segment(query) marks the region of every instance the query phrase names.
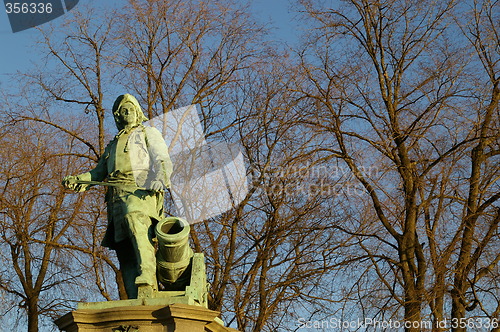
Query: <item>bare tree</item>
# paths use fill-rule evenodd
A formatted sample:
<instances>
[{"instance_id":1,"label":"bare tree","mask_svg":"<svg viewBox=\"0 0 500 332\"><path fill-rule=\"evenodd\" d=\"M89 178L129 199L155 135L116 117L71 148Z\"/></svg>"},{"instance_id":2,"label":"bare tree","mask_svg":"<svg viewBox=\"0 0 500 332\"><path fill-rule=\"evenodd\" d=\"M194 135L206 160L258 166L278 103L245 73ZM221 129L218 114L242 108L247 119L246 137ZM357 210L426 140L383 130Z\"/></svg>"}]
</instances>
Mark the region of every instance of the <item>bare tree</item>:
<instances>
[{"instance_id":1,"label":"bare tree","mask_svg":"<svg viewBox=\"0 0 500 332\"><path fill-rule=\"evenodd\" d=\"M495 204L500 198L498 183L499 156L499 112L500 90L500 27L498 23L498 3L489 1L482 2L472 1L466 13L470 15L470 19L462 17L458 23L475 51L474 56L479 59L483 69L475 80L485 80L480 86L473 108L476 112L476 122L473 135L474 144L470 152L470 176L468 182L468 193L462 197L467 200L463 203L465 208L462 219L463 231L459 248L460 250L456 265L452 293L452 318L459 320L466 318L466 310L471 311L479 305L488 318L499 320L500 314L500 302L497 298L497 294L491 294L487 287L490 282L493 270L497 267L500 260L500 254L487 255L487 253L498 233L498 225L500 221L500 210ZM483 297L488 301L492 300L490 296L485 296L484 293L493 295L494 308L485 308ZM465 331L467 326L459 326L453 331ZM488 281L484 284L485 276ZM473 293L470 298L466 295Z\"/></svg>"},{"instance_id":2,"label":"bare tree","mask_svg":"<svg viewBox=\"0 0 500 332\"><path fill-rule=\"evenodd\" d=\"M308 138L293 147L288 146L296 125L285 96L278 97L281 89L287 90L280 79L289 80L286 76L290 67L282 54L266 50L264 41L259 45L264 30L251 21L248 14L231 2L202 3L195 5L187 2L131 1L119 23L116 39L125 51L116 57L118 66L124 68L120 76L124 84L140 95L150 117L168 113L172 108L189 103L199 103L203 125L207 140L234 138L243 140L250 163L259 169L262 174L243 202L231 212L204 222L202 227L197 226L192 235L197 249L206 251L210 271L212 288L210 303L212 309L227 311L226 317L242 329L271 330L280 325L276 315L283 318L292 308L285 310L284 305L299 298L312 300L314 296L309 288L319 284L318 279L327 269L332 251L325 249L326 254L317 258L312 254L318 245L314 238L331 236L328 226L321 226L313 221L314 215L322 213L318 198L302 201L289 193L298 182L293 172L278 180L277 170L306 163L307 158L314 154L307 146ZM311 267L306 274L306 262L318 264L316 269ZM287 265L290 270L281 276L277 271ZM276 193L268 189L276 186L273 181L281 181ZM259 306L255 305L255 293L260 293ZM292 216L294 211L302 211L297 217ZM261 206L276 205L271 210ZM247 131L250 124L254 130Z\"/></svg>"},{"instance_id":3,"label":"bare tree","mask_svg":"<svg viewBox=\"0 0 500 332\"><path fill-rule=\"evenodd\" d=\"M433 330L441 330L437 323L447 318L459 322L465 315L471 283L479 270L485 272L497 265L497 258L486 253L497 243L498 209L493 205L498 199L497 183L498 169L486 167L492 160L499 139L493 114L498 111L498 90L493 75L491 101L484 112L481 100L485 90L479 92L468 80L469 68L475 63L462 48L450 42L448 35L460 31L451 23L455 2L438 3L403 1L350 1L340 8L320 8L304 1L307 12L320 30L300 53L305 80L298 83L304 110L310 109L304 120L331 138L336 150L331 154L341 161L363 187L367 197L358 214L362 226L355 231L365 255L358 256L357 262L367 256L381 291L362 298L383 304L372 306L371 315L420 323L429 315L434 323ZM451 295L454 309L448 315L444 311ZM367 165L374 165L379 170L374 173L364 171ZM417 324L405 328L409 331L420 331L422 327ZM405 310L402 318L398 313L400 308ZM454 287L450 290L448 286L453 278ZM343 230L351 235L354 230Z\"/></svg>"},{"instance_id":4,"label":"bare tree","mask_svg":"<svg viewBox=\"0 0 500 332\"><path fill-rule=\"evenodd\" d=\"M82 199L68 196L60 185L60 174L67 169L77 168L74 158L68 158L68 151L63 151L72 146L70 141L61 141L54 131L46 130L43 126L24 123L8 124L3 123L2 127L1 148L0 152L2 163L0 170L0 178L2 190L0 197L1 220L0 224L1 248L3 258L10 263L2 266L1 289L8 294L10 306L3 308L3 315L19 306L25 313L28 331L38 331L40 317L54 317L64 309L70 307L72 301L77 300L78 292L72 294L68 291L77 284L85 272L85 268L81 266L72 266L73 261L68 253L57 251L57 244L66 242L68 233L77 234L72 229L82 210Z\"/></svg>"},{"instance_id":5,"label":"bare tree","mask_svg":"<svg viewBox=\"0 0 500 332\"><path fill-rule=\"evenodd\" d=\"M314 133L300 124L289 88L297 72L285 53L272 52L245 72L237 89L232 91L231 106L236 110L237 126L224 130L221 134L237 138L249 164L250 189L244 200L232 210L220 216L196 225L194 240L196 247L204 250L207 256L211 286L210 302L211 308L221 311L228 323L246 331L274 331L280 328L290 328L292 316L303 309L301 305L306 307L315 305L326 284L321 281L333 267L336 248L343 246L335 237L334 226L337 216L329 209L321 186L326 174L310 174L315 165L310 160L320 159L322 151L318 147Z\"/></svg>"},{"instance_id":6,"label":"bare tree","mask_svg":"<svg viewBox=\"0 0 500 332\"><path fill-rule=\"evenodd\" d=\"M109 135L106 122L105 103L113 101L106 96L112 90L113 75L107 74L113 68L111 61L115 53L112 50L114 14L108 7L104 12L87 7L74 10L62 24L64 34L58 34L53 26L40 30L41 35L39 43L45 56L45 65L25 75L25 81L32 86L38 86L41 94L52 102L46 113L29 114L25 113L19 115L19 119L33 123L40 123L59 131L60 136L74 139L78 147L71 153L90 168L96 162L104 150ZM100 243L104 231L102 198L86 201L85 218L82 223L92 236L73 243L57 244L59 248L78 251L90 258L93 273L97 288L103 297L109 300L113 298L107 281L109 272L114 275L110 279L116 281L120 298L126 298L120 271L116 263L110 256L110 252L102 249ZM69 126L59 122L53 114L56 107L75 114L80 114L88 121L87 130L75 130ZM60 173L61 178L69 173ZM102 195L102 190L98 192Z\"/></svg>"},{"instance_id":7,"label":"bare tree","mask_svg":"<svg viewBox=\"0 0 500 332\"><path fill-rule=\"evenodd\" d=\"M130 1L120 17L115 38L123 51L116 56L116 61L121 70L117 75L126 89L133 89L134 93L139 96L150 118L165 114L177 107L197 103L201 108L204 121L212 121L226 104L226 96L240 79L241 73L259 58L263 51L265 43L263 39L264 29L252 19L245 8L230 0L193 3L185 1L166 2L162 1L135 1Z\"/></svg>"},{"instance_id":8,"label":"bare tree","mask_svg":"<svg viewBox=\"0 0 500 332\"><path fill-rule=\"evenodd\" d=\"M321 8L309 1L302 3L314 28L302 48L291 54L280 50L283 45L267 43L265 29L254 22L247 9L231 1L130 1L123 11L77 12L64 23L64 34L43 30L41 42L45 46L47 66L26 75L32 89L39 88L41 112L17 112L16 130L32 129L24 151L14 158L7 147L14 144L14 134L0 137L6 143L0 152L11 162L2 165L5 195L1 199L3 245L13 254L5 258L19 268L8 272L21 282L3 283L3 289L26 301L30 317L61 307L58 301L47 306L39 297L46 289L74 282L84 272L94 276L92 296L115 299L109 279L120 286L119 298L125 298L118 267L99 245L104 226L102 204L68 195L58 185L64 168L91 167L103 151L108 133L105 105L122 92L136 93L149 117L168 115L173 108L198 102L206 141L238 141L249 166L250 189L244 200L225 213L195 225L192 236L196 249L206 254L211 285L210 308L224 312L224 318L239 329L256 331L295 330L297 317L324 318L340 315L347 320L358 315L415 322L431 318L435 331L444 330L436 324L446 319L497 317L500 309L497 290L500 257L494 247L498 245L498 28L493 3L485 2L472 7L473 15L458 16L454 0L437 3L400 0L344 2L340 8ZM60 150L55 148L37 153L19 174L9 167L28 157L36 144L55 140L62 144ZM87 130L57 121L57 108L82 116ZM450 37L460 31L458 24L473 47L462 47ZM64 265L60 258L63 253L80 264ZM34 264L39 278L31 283ZM68 213L68 204L77 204L74 213ZM41 182L30 184L27 174ZM85 195L100 196L98 189ZM75 235L83 229L86 237ZM406 330L420 331L415 325Z\"/></svg>"},{"instance_id":9,"label":"bare tree","mask_svg":"<svg viewBox=\"0 0 500 332\"><path fill-rule=\"evenodd\" d=\"M89 148L89 158L96 161L104 149L106 143L105 112L105 95L110 89L111 76L105 73L110 70L111 52L111 33L114 22L112 11L106 11L107 15L101 18L97 9L86 7L73 11L70 17L63 21L60 28L64 33L57 32L53 25L40 30L39 46L44 57L44 61L34 70L27 73L26 77L31 84L38 85L51 100L60 101L59 106L71 110L80 109L87 114L91 114L96 123L95 130L95 141L77 136L48 119L29 119L40 121L59 129L67 134L76 138Z\"/></svg>"}]
</instances>

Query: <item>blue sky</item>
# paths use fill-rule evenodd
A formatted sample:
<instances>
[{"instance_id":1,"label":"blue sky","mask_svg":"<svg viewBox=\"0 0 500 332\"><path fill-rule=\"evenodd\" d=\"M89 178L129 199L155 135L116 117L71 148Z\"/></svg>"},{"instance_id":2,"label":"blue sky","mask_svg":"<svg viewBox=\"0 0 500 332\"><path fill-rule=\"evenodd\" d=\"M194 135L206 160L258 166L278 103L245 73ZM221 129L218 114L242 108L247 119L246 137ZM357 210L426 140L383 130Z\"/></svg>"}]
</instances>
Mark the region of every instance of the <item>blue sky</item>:
<instances>
[{"instance_id":1,"label":"blue sky","mask_svg":"<svg viewBox=\"0 0 500 332\"><path fill-rule=\"evenodd\" d=\"M36 65L38 56L34 49L35 40L38 33L36 29L30 29L15 33L12 32L7 15L5 10L0 10L0 41L2 45L2 50L0 53L0 83L5 82L9 79L9 74L13 74L17 71L23 71L27 70L32 66ZM293 0L250 0L252 10L258 19L265 23L269 23L276 29L273 29L274 38L279 39L283 39L290 43L294 42L299 28L296 23L295 15L292 9ZM85 2L96 3L103 0L80 0L80 4ZM125 2L123 1L111 0L114 2ZM54 22L64 19L61 17Z\"/></svg>"},{"instance_id":2,"label":"blue sky","mask_svg":"<svg viewBox=\"0 0 500 332\"><path fill-rule=\"evenodd\" d=\"M2 50L0 53L0 83L8 79L5 74L14 73L17 69L22 70L29 67L30 61L33 56L31 50L31 46L34 42L34 37L36 34L36 30L31 29L13 34L5 10L0 10L0 39L2 46Z\"/></svg>"}]
</instances>

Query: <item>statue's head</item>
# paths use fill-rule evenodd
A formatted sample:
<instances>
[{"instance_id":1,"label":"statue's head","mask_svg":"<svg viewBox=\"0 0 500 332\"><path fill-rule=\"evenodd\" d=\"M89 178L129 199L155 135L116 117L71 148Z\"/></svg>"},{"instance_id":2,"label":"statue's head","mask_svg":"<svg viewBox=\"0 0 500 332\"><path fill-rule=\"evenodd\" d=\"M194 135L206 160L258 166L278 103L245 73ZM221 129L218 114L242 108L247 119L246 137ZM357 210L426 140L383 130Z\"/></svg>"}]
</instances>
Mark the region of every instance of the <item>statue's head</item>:
<instances>
[{"instance_id":1,"label":"statue's head","mask_svg":"<svg viewBox=\"0 0 500 332\"><path fill-rule=\"evenodd\" d=\"M120 130L124 129L127 124L132 127L141 123L148 120L146 116L144 115L140 106L136 98L129 94L119 95L115 101L112 110L116 126ZM128 114L127 120L124 121L123 114ZM125 123L125 121L131 121L134 123ZM132 112L132 115L127 113Z\"/></svg>"}]
</instances>

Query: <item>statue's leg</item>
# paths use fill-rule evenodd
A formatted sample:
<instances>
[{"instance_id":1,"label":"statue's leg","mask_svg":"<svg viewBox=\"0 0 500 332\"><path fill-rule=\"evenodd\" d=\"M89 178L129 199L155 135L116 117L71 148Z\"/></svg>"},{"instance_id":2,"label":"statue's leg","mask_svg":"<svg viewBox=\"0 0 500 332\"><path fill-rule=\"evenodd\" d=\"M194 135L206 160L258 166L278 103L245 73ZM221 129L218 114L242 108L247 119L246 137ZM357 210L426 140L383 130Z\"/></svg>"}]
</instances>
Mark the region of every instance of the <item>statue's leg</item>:
<instances>
[{"instance_id":1,"label":"statue's leg","mask_svg":"<svg viewBox=\"0 0 500 332\"><path fill-rule=\"evenodd\" d=\"M157 290L156 273L156 264L155 251L152 239L152 223L150 217L140 212L133 212L126 215L127 220L132 234L132 240L135 250L135 254L139 267L140 273L135 280L135 285L148 285Z\"/></svg>"},{"instance_id":2,"label":"statue's leg","mask_svg":"<svg viewBox=\"0 0 500 332\"><path fill-rule=\"evenodd\" d=\"M138 289L135 283L136 278L139 276L140 272L139 266L133 245L129 238L116 244L116 253L120 264L120 268L126 292L129 299L133 299L137 298L138 294Z\"/></svg>"}]
</instances>

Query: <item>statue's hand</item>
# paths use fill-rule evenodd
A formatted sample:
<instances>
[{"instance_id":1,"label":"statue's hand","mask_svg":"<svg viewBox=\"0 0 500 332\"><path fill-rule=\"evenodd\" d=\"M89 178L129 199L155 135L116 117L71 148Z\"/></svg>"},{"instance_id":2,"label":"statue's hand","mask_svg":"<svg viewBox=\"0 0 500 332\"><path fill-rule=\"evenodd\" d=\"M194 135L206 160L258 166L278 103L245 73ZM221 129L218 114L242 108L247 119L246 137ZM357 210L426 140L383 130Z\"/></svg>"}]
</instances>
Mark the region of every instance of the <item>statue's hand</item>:
<instances>
[{"instance_id":1,"label":"statue's hand","mask_svg":"<svg viewBox=\"0 0 500 332\"><path fill-rule=\"evenodd\" d=\"M151 190L155 191L160 192L164 190L164 186L162 182L157 180L151 182Z\"/></svg>"},{"instance_id":2,"label":"statue's hand","mask_svg":"<svg viewBox=\"0 0 500 332\"><path fill-rule=\"evenodd\" d=\"M76 176L69 176L63 177L62 184L65 188L79 192L83 191L86 189L82 185L77 183L78 177Z\"/></svg>"},{"instance_id":3,"label":"statue's hand","mask_svg":"<svg viewBox=\"0 0 500 332\"><path fill-rule=\"evenodd\" d=\"M77 184L76 181L76 177L74 176L68 175L70 176L65 176L62 181L62 185L67 189L69 189L74 190Z\"/></svg>"}]
</instances>

